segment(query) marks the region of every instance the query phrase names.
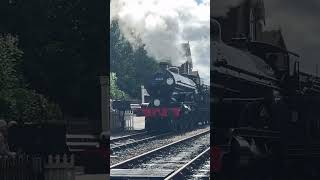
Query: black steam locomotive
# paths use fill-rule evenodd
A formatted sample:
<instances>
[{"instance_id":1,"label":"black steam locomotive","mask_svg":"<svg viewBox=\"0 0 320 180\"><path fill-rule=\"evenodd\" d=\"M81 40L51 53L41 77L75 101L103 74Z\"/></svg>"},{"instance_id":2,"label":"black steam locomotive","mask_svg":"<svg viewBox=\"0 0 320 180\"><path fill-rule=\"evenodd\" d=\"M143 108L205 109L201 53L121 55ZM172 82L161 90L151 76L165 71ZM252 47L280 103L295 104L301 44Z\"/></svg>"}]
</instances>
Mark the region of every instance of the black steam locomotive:
<instances>
[{"instance_id":1,"label":"black steam locomotive","mask_svg":"<svg viewBox=\"0 0 320 180\"><path fill-rule=\"evenodd\" d=\"M209 124L209 87L201 82L199 77L191 74L180 74L178 68L169 65L168 63L160 62L161 70L156 72L145 86L151 98L151 101L148 106L142 109L145 117L145 125L146 129L155 130L172 130L176 131L189 129L195 127L198 123Z\"/></svg>"},{"instance_id":2,"label":"black steam locomotive","mask_svg":"<svg viewBox=\"0 0 320 180\"><path fill-rule=\"evenodd\" d=\"M310 74L301 72L299 66L298 55L281 48L266 43L250 41L245 38L236 38L228 45L221 41L221 30L218 22L212 19L211 26L213 38L211 53L212 58L211 65L211 89L213 96L211 100L211 122L212 132L211 141L212 159L211 170L215 179L260 179L298 179L302 177L319 179L320 140L320 112L317 108L320 104L320 78Z\"/></svg>"}]
</instances>

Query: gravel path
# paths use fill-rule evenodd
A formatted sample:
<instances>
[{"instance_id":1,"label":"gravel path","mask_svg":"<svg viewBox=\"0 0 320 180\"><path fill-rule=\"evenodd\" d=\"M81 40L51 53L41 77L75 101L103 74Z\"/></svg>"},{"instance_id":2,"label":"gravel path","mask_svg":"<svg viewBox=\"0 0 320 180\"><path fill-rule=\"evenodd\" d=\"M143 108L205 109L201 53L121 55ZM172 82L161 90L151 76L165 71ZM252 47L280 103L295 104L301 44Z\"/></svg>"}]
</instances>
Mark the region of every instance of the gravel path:
<instances>
[{"instance_id":1,"label":"gravel path","mask_svg":"<svg viewBox=\"0 0 320 180\"><path fill-rule=\"evenodd\" d=\"M199 129L184 133L185 134L176 135L153 140L153 141L140 144L137 144L136 146L125 148L127 149L122 149L116 152L113 152L110 157L110 164L113 165L125 160L136 156L141 154L152 150L168 144L182 139L192 135L194 135L204 131L210 129L210 127L206 127L206 128Z\"/></svg>"}]
</instances>

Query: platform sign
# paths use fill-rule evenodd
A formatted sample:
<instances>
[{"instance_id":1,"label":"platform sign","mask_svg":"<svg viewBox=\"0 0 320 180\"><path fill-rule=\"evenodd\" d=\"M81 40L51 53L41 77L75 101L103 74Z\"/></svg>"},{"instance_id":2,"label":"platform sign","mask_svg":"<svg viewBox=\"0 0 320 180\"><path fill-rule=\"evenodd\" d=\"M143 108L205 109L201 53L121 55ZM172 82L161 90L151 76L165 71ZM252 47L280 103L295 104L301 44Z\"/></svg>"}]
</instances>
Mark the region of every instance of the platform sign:
<instances>
[{"instance_id":1,"label":"platform sign","mask_svg":"<svg viewBox=\"0 0 320 180\"><path fill-rule=\"evenodd\" d=\"M148 100L149 98L148 97L150 96L146 89L145 89L143 85L141 87L141 104L150 102Z\"/></svg>"}]
</instances>

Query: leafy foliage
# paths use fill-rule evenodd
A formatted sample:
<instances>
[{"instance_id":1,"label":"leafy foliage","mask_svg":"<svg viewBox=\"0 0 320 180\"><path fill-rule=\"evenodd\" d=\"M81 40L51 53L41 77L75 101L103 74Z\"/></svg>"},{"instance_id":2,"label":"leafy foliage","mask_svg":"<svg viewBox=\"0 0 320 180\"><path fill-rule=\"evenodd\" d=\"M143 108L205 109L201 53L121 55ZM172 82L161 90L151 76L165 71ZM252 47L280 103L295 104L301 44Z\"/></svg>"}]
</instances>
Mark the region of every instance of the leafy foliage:
<instances>
[{"instance_id":1,"label":"leafy foliage","mask_svg":"<svg viewBox=\"0 0 320 180\"><path fill-rule=\"evenodd\" d=\"M99 75L107 70L107 55L106 51L107 33L106 26L107 22L106 9L107 2L103 1L69 0L70 1L58 0L31 0L29 1L14 1L10 4L0 3L0 31L5 32L9 32L18 35L20 40L19 47L24 51L23 72L25 80L33 89L58 103L62 110L64 115L88 117L91 119L99 119L100 111L100 92Z\"/></svg>"},{"instance_id":2,"label":"leafy foliage","mask_svg":"<svg viewBox=\"0 0 320 180\"><path fill-rule=\"evenodd\" d=\"M118 88L117 83L117 78L116 73L110 73L110 93L111 99L118 100L126 100L128 99L128 95L124 92Z\"/></svg>"},{"instance_id":3,"label":"leafy foliage","mask_svg":"<svg viewBox=\"0 0 320 180\"><path fill-rule=\"evenodd\" d=\"M117 80L117 84L120 89L127 93L130 97L135 98L140 98L140 86L144 84L150 77L151 74L158 70L158 64L153 58L149 57L143 47L141 47L135 50L131 47L130 43L122 36L118 26L117 22L113 21L111 25L110 34L110 70L116 73L118 78Z\"/></svg>"},{"instance_id":4,"label":"leafy foliage","mask_svg":"<svg viewBox=\"0 0 320 180\"><path fill-rule=\"evenodd\" d=\"M21 80L21 74L18 73L16 69L18 69L18 65L21 64L21 58L23 54L23 52L17 48L17 40L15 37L8 35L3 35L1 36L0 37L0 88L1 90L6 89L17 87L19 83Z\"/></svg>"},{"instance_id":5,"label":"leafy foliage","mask_svg":"<svg viewBox=\"0 0 320 180\"><path fill-rule=\"evenodd\" d=\"M32 90L28 89L26 84L23 81L23 74L21 70L22 58L23 53L17 46L17 38L10 35L0 35L0 76L1 74L0 83L0 118L4 118L10 120L20 121L21 122L32 121L53 120L51 119L60 120L62 115L60 109L56 104L48 102L48 101L43 95L39 94Z\"/></svg>"}]
</instances>

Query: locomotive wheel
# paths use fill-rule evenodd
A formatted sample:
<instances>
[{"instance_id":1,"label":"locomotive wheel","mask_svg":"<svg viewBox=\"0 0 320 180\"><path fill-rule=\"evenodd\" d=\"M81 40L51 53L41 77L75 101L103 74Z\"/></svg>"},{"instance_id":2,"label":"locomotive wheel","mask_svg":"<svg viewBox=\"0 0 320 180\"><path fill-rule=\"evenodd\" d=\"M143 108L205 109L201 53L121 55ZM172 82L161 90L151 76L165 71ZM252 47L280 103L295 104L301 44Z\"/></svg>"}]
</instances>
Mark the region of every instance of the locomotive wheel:
<instances>
[{"instance_id":1,"label":"locomotive wheel","mask_svg":"<svg viewBox=\"0 0 320 180\"><path fill-rule=\"evenodd\" d=\"M177 120L178 126L178 131L183 131L185 127L186 122L185 119L179 119Z\"/></svg>"},{"instance_id":2,"label":"locomotive wheel","mask_svg":"<svg viewBox=\"0 0 320 180\"><path fill-rule=\"evenodd\" d=\"M190 129L194 129L196 126L196 121L197 123L196 118L196 116L194 116L196 115L192 116L189 122L190 126Z\"/></svg>"},{"instance_id":3,"label":"locomotive wheel","mask_svg":"<svg viewBox=\"0 0 320 180\"><path fill-rule=\"evenodd\" d=\"M183 117L185 118L181 119L180 124L179 122L180 126L180 131L185 131L187 129L188 121L187 117Z\"/></svg>"},{"instance_id":4,"label":"locomotive wheel","mask_svg":"<svg viewBox=\"0 0 320 180\"><path fill-rule=\"evenodd\" d=\"M149 118L145 118L145 129L147 130L151 130L152 128L150 123L150 119Z\"/></svg>"},{"instance_id":5,"label":"locomotive wheel","mask_svg":"<svg viewBox=\"0 0 320 180\"><path fill-rule=\"evenodd\" d=\"M190 130L193 128L193 118L191 117L188 122L188 126L187 129Z\"/></svg>"},{"instance_id":6,"label":"locomotive wheel","mask_svg":"<svg viewBox=\"0 0 320 180\"><path fill-rule=\"evenodd\" d=\"M184 131L186 131L190 129L191 118L187 118L189 119L185 122L184 128L185 126Z\"/></svg>"},{"instance_id":7,"label":"locomotive wheel","mask_svg":"<svg viewBox=\"0 0 320 180\"><path fill-rule=\"evenodd\" d=\"M193 116L190 114L189 114L185 116L181 119L180 123L181 125L181 131L186 131L190 129L191 129L192 119L193 121Z\"/></svg>"},{"instance_id":8,"label":"locomotive wheel","mask_svg":"<svg viewBox=\"0 0 320 180\"><path fill-rule=\"evenodd\" d=\"M162 126L164 125L160 123L162 122L158 119L148 118L145 120L145 129L148 130L157 130L155 131L159 130L163 130Z\"/></svg>"},{"instance_id":9,"label":"locomotive wheel","mask_svg":"<svg viewBox=\"0 0 320 180\"><path fill-rule=\"evenodd\" d=\"M169 125L168 126L171 130L172 131L177 131L177 125L176 120L172 119L169 119L168 121Z\"/></svg>"}]
</instances>

